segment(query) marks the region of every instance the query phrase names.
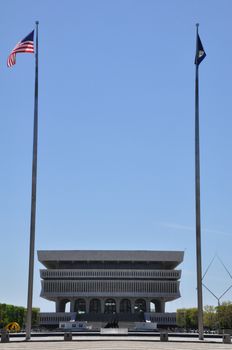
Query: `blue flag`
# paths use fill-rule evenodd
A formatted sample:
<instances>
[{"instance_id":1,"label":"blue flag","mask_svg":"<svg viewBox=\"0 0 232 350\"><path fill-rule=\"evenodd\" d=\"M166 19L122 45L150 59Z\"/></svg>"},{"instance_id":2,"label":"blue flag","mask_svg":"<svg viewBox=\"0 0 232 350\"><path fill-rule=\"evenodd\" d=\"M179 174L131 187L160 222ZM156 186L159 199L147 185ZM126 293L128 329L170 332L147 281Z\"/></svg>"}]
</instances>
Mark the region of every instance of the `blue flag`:
<instances>
[{"instance_id":1,"label":"blue flag","mask_svg":"<svg viewBox=\"0 0 232 350\"><path fill-rule=\"evenodd\" d=\"M201 41L199 36L197 33L197 44L195 60L195 64L198 65L201 63L206 56L206 54Z\"/></svg>"}]
</instances>

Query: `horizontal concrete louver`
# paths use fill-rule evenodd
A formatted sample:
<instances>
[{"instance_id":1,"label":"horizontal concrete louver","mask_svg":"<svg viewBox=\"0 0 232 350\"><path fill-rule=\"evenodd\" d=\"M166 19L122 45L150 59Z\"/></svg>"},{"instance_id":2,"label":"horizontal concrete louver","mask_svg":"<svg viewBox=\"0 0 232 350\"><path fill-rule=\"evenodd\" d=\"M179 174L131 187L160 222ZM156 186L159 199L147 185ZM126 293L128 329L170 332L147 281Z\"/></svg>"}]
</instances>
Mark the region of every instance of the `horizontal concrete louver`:
<instances>
[{"instance_id":1,"label":"horizontal concrete louver","mask_svg":"<svg viewBox=\"0 0 232 350\"><path fill-rule=\"evenodd\" d=\"M155 270L145 271L147 270L133 271L129 270L123 271L117 270L101 271L90 270L92 271L84 270L47 270L43 269L39 271L42 279L53 279L68 278L66 279L74 278L72 279L79 278L91 278L95 279L100 278L106 278L110 277L115 278L119 278L123 277L128 278L157 279L176 279L174 280L180 279L181 275L181 271L177 270L173 271L174 270Z\"/></svg>"},{"instance_id":2,"label":"horizontal concrete louver","mask_svg":"<svg viewBox=\"0 0 232 350\"><path fill-rule=\"evenodd\" d=\"M179 291L179 281L132 281L134 282L126 281L115 281L113 280L101 281L100 286L98 281L70 281L64 280L60 281L54 280L45 280L42 285L43 287L42 293L46 295L64 295L84 293L88 294L101 292L104 293L112 293L113 296L115 292L116 293L134 293L147 295L152 293L157 294L177 294Z\"/></svg>"}]
</instances>

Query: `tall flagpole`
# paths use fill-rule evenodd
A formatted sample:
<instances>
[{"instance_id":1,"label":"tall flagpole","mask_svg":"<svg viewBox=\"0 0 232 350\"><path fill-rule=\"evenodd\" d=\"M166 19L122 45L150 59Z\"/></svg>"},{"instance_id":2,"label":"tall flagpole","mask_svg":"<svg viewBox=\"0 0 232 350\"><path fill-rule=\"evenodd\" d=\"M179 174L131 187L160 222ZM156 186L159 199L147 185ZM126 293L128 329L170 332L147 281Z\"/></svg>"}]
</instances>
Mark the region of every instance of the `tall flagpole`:
<instances>
[{"instance_id":1,"label":"tall flagpole","mask_svg":"<svg viewBox=\"0 0 232 350\"><path fill-rule=\"evenodd\" d=\"M36 40L35 63L35 84L34 107L34 118L33 141L33 150L32 173L32 179L31 202L31 210L30 233L30 240L29 263L28 287L27 310L26 333L26 340L29 340L31 336L32 312L33 288L34 263L35 232L36 212L36 196L37 174L37 155L38 133L38 26L39 22L36 20Z\"/></svg>"},{"instance_id":2,"label":"tall flagpole","mask_svg":"<svg viewBox=\"0 0 232 350\"><path fill-rule=\"evenodd\" d=\"M199 135L199 65L196 61L195 91L195 188L196 210L196 250L197 272L197 289L198 311L198 324L199 340L204 340L203 321L203 309L202 286L202 273L201 250L201 224L200 201L200 158ZM198 30L199 24L196 24L196 54L199 50L198 45Z\"/></svg>"}]
</instances>

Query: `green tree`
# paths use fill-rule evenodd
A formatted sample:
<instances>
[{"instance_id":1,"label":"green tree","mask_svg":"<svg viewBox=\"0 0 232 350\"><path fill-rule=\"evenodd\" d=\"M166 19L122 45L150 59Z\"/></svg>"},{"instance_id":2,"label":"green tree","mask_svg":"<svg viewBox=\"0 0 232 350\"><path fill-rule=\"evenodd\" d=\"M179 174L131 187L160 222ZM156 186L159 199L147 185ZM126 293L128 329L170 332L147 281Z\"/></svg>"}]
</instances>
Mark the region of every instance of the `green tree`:
<instances>
[{"instance_id":1,"label":"green tree","mask_svg":"<svg viewBox=\"0 0 232 350\"><path fill-rule=\"evenodd\" d=\"M39 318L38 317L40 309L38 308L32 308L32 326L38 326L39 322Z\"/></svg>"},{"instance_id":2,"label":"green tree","mask_svg":"<svg viewBox=\"0 0 232 350\"><path fill-rule=\"evenodd\" d=\"M16 322L22 327L25 323L26 312L26 308L18 306L3 304L0 303L0 327L5 327L8 323L12 322ZM38 326L38 316L40 309L38 308L33 308L32 311L32 326Z\"/></svg>"},{"instance_id":3,"label":"green tree","mask_svg":"<svg viewBox=\"0 0 232 350\"><path fill-rule=\"evenodd\" d=\"M203 320L204 326L210 329L210 330L215 329L218 327L218 320L216 310L217 309L213 306L207 305L204 307Z\"/></svg>"},{"instance_id":4,"label":"green tree","mask_svg":"<svg viewBox=\"0 0 232 350\"><path fill-rule=\"evenodd\" d=\"M217 328L226 329L232 329L232 302L228 301L217 307L207 305L204 308L203 319L204 327L211 329L219 329ZM191 329L198 329L198 312L197 308L184 308L177 310L177 325L182 328Z\"/></svg>"},{"instance_id":5,"label":"green tree","mask_svg":"<svg viewBox=\"0 0 232 350\"><path fill-rule=\"evenodd\" d=\"M198 320L197 313L197 308L187 308L185 309L178 309L177 312L177 325L180 327L188 329L196 329L197 327Z\"/></svg>"},{"instance_id":6,"label":"green tree","mask_svg":"<svg viewBox=\"0 0 232 350\"><path fill-rule=\"evenodd\" d=\"M176 318L177 326L181 328L186 328L186 309L182 308L184 309L177 309L176 314Z\"/></svg>"},{"instance_id":7,"label":"green tree","mask_svg":"<svg viewBox=\"0 0 232 350\"><path fill-rule=\"evenodd\" d=\"M197 329L198 327L198 309L196 308L190 308L188 309L187 310L187 316L186 314L187 322L187 328L190 329Z\"/></svg>"},{"instance_id":8,"label":"green tree","mask_svg":"<svg viewBox=\"0 0 232 350\"><path fill-rule=\"evenodd\" d=\"M219 327L222 328L232 329L232 304L229 300L228 302L225 302L221 305L216 308L217 312Z\"/></svg>"}]
</instances>

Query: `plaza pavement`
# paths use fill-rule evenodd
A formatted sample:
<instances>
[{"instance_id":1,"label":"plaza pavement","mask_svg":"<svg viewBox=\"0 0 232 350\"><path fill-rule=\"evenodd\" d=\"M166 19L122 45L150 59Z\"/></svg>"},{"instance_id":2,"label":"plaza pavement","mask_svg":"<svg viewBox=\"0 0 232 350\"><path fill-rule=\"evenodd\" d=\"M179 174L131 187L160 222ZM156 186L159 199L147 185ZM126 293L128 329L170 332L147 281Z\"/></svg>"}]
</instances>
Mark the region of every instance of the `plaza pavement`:
<instances>
[{"instance_id":1,"label":"plaza pavement","mask_svg":"<svg viewBox=\"0 0 232 350\"><path fill-rule=\"evenodd\" d=\"M0 350L67 350L139 350L211 350L221 349L219 350L232 349L232 344L223 344L221 339L208 339L202 342L195 338L175 338L169 337L169 342L160 342L158 337L131 337L129 338L124 336L115 338L111 336L104 337L104 340L101 336L87 337L89 336L83 337L74 336L72 341L64 341L62 337L49 337L43 338L37 337L28 342L23 341L23 338L13 339L8 343L0 343Z\"/></svg>"}]
</instances>

